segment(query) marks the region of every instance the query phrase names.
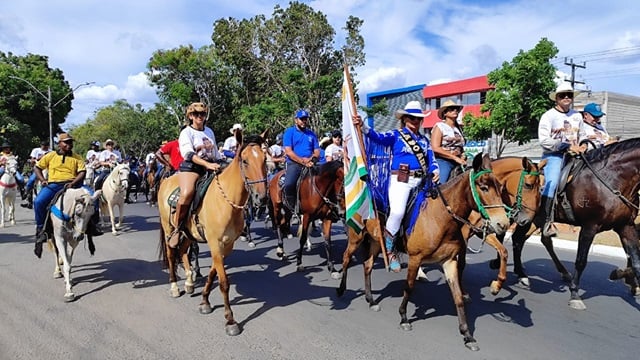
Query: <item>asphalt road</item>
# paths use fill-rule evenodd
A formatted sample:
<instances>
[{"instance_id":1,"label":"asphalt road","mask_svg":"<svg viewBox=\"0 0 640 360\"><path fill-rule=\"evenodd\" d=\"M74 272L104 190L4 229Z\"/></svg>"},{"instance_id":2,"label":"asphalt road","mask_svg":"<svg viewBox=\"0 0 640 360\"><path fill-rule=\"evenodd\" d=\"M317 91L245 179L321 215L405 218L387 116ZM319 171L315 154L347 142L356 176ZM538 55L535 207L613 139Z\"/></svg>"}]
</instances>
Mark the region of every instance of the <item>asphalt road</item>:
<instances>
[{"instance_id":1,"label":"asphalt road","mask_svg":"<svg viewBox=\"0 0 640 360\"><path fill-rule=\"evenodd\" d=\"M69 304L63 301L64 285L62 280L52 278L54 258L47 250L39 260L32 254L34 225L32 213L22 207L17 210L18 224L0 230L0 359L422 359L636 359L640 332L640 305L623 284L606 280L610 270L625 264L623 259L592 255L582 283L587 311L578 311L568 308L569 293L541 246L530 245L525 248L524 260L531 278L531 290L516 287L514 276L510 273L506 288L495 297L490 294L488 286L495 273L486 266L492 251L469 255L465 281L473 300L467 307L468 320L480 347L479 353L465 349L457 328L457 320L449 291L439 268L428 268L429 281L419 283L408 308L414 331L406 332L400 329L398 312L406 270L399 274L385 272L380 258L373 274L374 295L380 302L383 311L371 312L363 296L362 266L358 264L350 269L347 294L338 299L335 291L338 281L332 279L323 264L321 240L317 233L312 239L315 247L303 257L307 272L295 272L295 259L276 260L274 233L260 222L255 225L253 234L257 247L252 249L240 241L226 263L232 284L230 295L235 316L242 326L242 333L234 338L225 334L221 297L217 287L212 293L213 314L202 315L198 312L203 282L198 283L195 294L175 299L169 297L168 276L157 261L158 239L158 211L141 202L125 206L125 229L118 237L108 233L96 239L97 254L91 258L84 242L77 250L72 272L77 300ZM335 259L340 258L345 246L345 237L341 226L334 226ZM208 272L210 261L207 245L201 245L201 262ZM559 249L559 255L572 270L574 253ZM297 247L297 240L287 240L284 249L291 255Z\"/></svg>"}]
</instances>

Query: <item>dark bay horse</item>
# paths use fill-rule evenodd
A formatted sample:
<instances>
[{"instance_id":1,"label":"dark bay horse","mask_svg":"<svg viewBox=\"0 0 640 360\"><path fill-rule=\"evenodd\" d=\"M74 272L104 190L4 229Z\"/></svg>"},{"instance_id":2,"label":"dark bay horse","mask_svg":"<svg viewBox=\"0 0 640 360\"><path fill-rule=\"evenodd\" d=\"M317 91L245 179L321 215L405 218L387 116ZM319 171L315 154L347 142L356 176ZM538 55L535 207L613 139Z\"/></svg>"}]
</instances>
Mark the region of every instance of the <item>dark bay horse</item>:
<instances>
[{"instance_id":1,"label":"dark bay horse","mask_svg":"<svg viewBox=\"0 0 640 360\"><path fill-rule=\"evenodd\" d=\"M627 269L613 271L610 277L615 280L622 274L636 296L640 295L638 284L640 277L640 246L634 222L639 210L638 203L640 184L640 138L634 138L589 151L583 155L586 162L582 168L567 185L564 192L573 214L573 219L570 219L559 202L556 206L555 221L575 225L581 227L575 263L575 274L572 276L561 263L553 249L552 238L541 236L541 241L549 253L557 269L570 284L570 307L581 310L586 308L578 292L582 274L586 267L588 254L595 235L601 231L612 230L618 234L628 258ZM523 282L524 286L528 284L528 278L523 269L521 257L524 244L531 232L528 226L518 226L512 235L514 258L514 271ZM535 224L539 227L543 224Z\"/></svg>"},{"instance_id":2,"label":"dark bay horse","mask_svg":"<svg viewBox=\"0 0 640 360\"><path fill-rule=\"evenodd\" d=\"M321 219L323 223L323 234L328 270L333 274L337 273L332 259L331 242L331 223L344 216L345 210L344 181L344 166L342 161L332 161L319 166L316 174L308 174L300 180L299 191L299 208L302 215L300 222L298 234L299 238L299 246L296 263L298 271L303 271L302 258L303 248L308 238L309 226L314 220ZM273 227L277 231L278 239L277 256L284 259L283 237L290 233L290 221L292 214L289 208L282 203L282 191L279 185L279 179L285 174L282 170L272 178L269 184L269 193L271 201L269 209Z\"/></svg>"},{"instance_id":3,"label":"dark bay horse","mask_svg":"<svg viewBox=\"0 0 640 360\"><path fill-rule=\"evenodd\" d=\"M479 350L476 341L472 335L466 320L465 307L459 281L457 260L464 251L466 243L461 230L473 210L481 212L488 228L500 235L504 234L510 224L501 198L500 185L491 169L491 162L488 156L479 154L474 159L472 169L442 185L438 197L429 199L421 206L419 215L411 233L403 235L403 244L409 257L407 275L402 302L399 309L401 317L401 328L409 331L413 328L407 318L406 309L409 299L414 287L419 266L423 263L439 263L442 267L457 310L460 332L463 336L465 345L471 350ZM378 311L379 307L373 298L371 290L371 276L374 260L381 251L381 232L376 220L366 222L366 230L359 234L349 227L349 244L343 256L343 274L340 286L337 290L339 297L343 294L346 288L347 271L352 255L362 243L368 249L368 257L364 263L365 297L372 310Z\"/></svg>"},{"instance_id":4,"label":"dark bay horse","mask_svg":"<svg viewBox=\"0 0 640 360\"><path fill-rule=\"evenodd\" d=\"M162 252L162 259L169 270L170 290L171 296L177 297L181 295L177 285L176 270L177 260L181 258L185 271L185 293L193 293L194 289L192 272L188 257L187 251L193 241L206 242L211 252L212 264L202 295L202 301L199 308L202 314L207 314L213 311L209 301L209 297L214 279L218 276L219 287L223 298L226 323L225 330L228 335L238 335L241 330L233 315L229 301L229 290L230 286L225 269L224 259L231 253L234 243L243 231L245 207L250 196L257 201L261 201L267 196L266 179L266 157L261 148L263 140L261 136L250 136L243 140L241 131L237 131L236 138L240 147L234 160L219 174L215 174L198 208L188 216L184 230L181 234L181 240L177 249L173 249L168 246L167 239L175 227L173 223L172 209L168 201L169 197L178 187L177 176L174 175L162 181L158 194L158 206L161 222L159 245Z\"/></svg>"},{"instance_id":5,"label":"dark bay horse","mask_svg":"<svg viewBox=\"0 0 640 360\"><path fill-rule=\"evenodd\" d=\"M502 186L502 199L508 210L508 216L511 222L521 226L531 224L539 207L541 196L541 171L546 163L546 159L536 164L526 157L504 157L492 161L491 166L495 177ZM492 233L486 235L483 241L493 247L498 253L498 261L492 263L492 268L499 268L498 277L491 284L491 292L495 295L499 292L506 280L507 252L502 243L504 237ZM473 234L483 237L482 233L478 231L483 221L481 214L473 212L469 218L470 224L464 226L462 230L464 238L468 241ZM458 262L460 267L459 274L460 276L466 263L465 256L460 256ZM463 288L463 295L467 296Z\"/></svg>"},{"instance_id":6,"label":"dark bay horse","mask_svg":"<svg viewBox=\"0 0 640 360\"><path fill-rule=\"evenodd\" d=\"M145 180L147 192L146 193L147 204L153 207L157 204L158 195L157 194L159 184L156 183L156 173L158 169L158 162L156 158L151 160Z\"/></svg>"}]
</instances>

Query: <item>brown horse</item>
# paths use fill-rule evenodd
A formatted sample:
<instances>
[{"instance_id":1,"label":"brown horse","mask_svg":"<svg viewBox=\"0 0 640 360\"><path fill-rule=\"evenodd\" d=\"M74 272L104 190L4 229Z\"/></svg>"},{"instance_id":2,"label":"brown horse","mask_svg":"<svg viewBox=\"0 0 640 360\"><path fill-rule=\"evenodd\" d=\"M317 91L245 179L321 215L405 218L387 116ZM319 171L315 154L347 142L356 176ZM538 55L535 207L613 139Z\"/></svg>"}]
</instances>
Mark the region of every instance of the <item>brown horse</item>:
<instances>
[{"instance_id":1,"label":"brown horse","mask_svg":"<svg viewBox=\"0 0 640 360\"><path fill-rule=\"evenodd\" d=\"M407 318L406 307L414 287L419 266L423 263L439 263L442 267L457 310L460 332L463 336L465 345L474 351L479 349L468 326L465 313L464 303L459 281L457 260L464 251L466 243L461 231L472 211L477 211L481 213L489 231L494 231L499 235L504 234L510 224L501 198L500 185L491 169L491 162L488 156L479 154L473 159L473 169L453 179L441 186L438 197L434 199L430 198L422 206L412 231L409 235L403 234L403 244L409 257L407 275L402 302L399 309L401 317L401 328L410 331L412 327ZM343 294L346 288L347 271L352 255L365 238L369 253L364 265L365 297L372 310L378 311L379 307L373 298L371 290L371 275L374 260L381 251L380 245L382 235L375 220L366 222L366 229L359 235L353 229L349 229L349 244L343 256L343 274L340 286L337 290L339 297Z\"/></svg>"},{"instance_id":2,"label":"brown horse","mask_svg":"<svg viewBox=\"0 0 640 360\"><path fill-rule=\"evenodd\" d=\"M180 297L176 276L176 260L181 258L185 271L185 293L193 293L192 272L187 253L192 241L207 242L211 253L212 265L202 295L202 301L199 308L202 315L213 312L209 300L213 281L217 274L224 304L226 323L225 329L228 335L238 335L241 330L234 318L229 302L229 284L223 260L231 253L235 241L240 235L244 227L244 210L250 195L255 200L262 200L267 196L265 155L261 148L263 140L260 136L246 137L244 144L241 132L237 132L236 138L241 146L236 156L226 169L219 174L215 174L213 179L205 194L199 207L189 215L177 249L170 248L167 242L168 236L174 229L172 209L168 201L169 197L178 187L177 177L174 175L162 181L158 195L158 204L161 225L160 234L160 245L163 260L168 267L171 287L170 292L173 297Z\"/></svg>"},{"instance_id":3,"label":"brown horse","mask_svg":"<svg viewBox=\"0 0 640 360\"><path fill-rule=\"evenodd\" d=\"M297 254L296 266L298 271L303 271L302 258L302 250L308 238L309 225L317 219L321 219L323 223L323 235L327 260L327 268L333 274L337 273L332 259L331 244L331 223L344 216L345 210L344 181L344 164L340 161L332 161L319 166L315 175L309 174L300 180L299 189L299 208L302 215L298 233L300 245ZM272 178L269 184L269 193L271 201L269 205L269 211L273 227L277 232L278 237L277 256L284 260L283 237L290 233L290 221L292 214L289 208L282 203L282 190L279 185L280 178L285 174L282 170Z\"/></svg>"},{"instance_id":4,"label":"brown horse","mask_svg":"<svg viewBox=\"0 0 640 360\"><path fill-rule=\"evenodd\" d=\"M585 161L581 161L581 170L573 176L571 181L567 184L563 194L569 204L573 216L569 216L559 202L556 206L555 221L574 225L581 226L575 263L575 275L571 275L560 261L554 251L551 237L541 236L541 241L549 253L557 269L561 274L564 280L569 282L570 296L569 307L583 311L586 307L579 294L580 279L587 264L587 257L594 237L597 233L608 230L613 230L618 234L628 258L627 269L613 271L609 278L613 280L623 277L631 288L633 294L640 297L640 245L634 223L640 209L638 205L640 184L640 138L634 138L609 145L589 152L583 156ZM528 277L524 271L521 258L523 246L533 229L528 225L517 227L512 236L514 256L514 271L518 276L521 284L529 286ZM534 225L540 227L541 222Z\"/></svg>"},{"instance_id":5,"label":"brown horse","mask_svg":"<svg viewBox=\"0 0 640 360\"><path fill-rule=\"evenodd\" d=\"M158 169L158 164L157 159L153 158L149 165L149 168L145 180L147 187L147 192L146 196L147 200L147 204L153 207L153 206L157 205L158 196L157 192L158 190L159 184L156 184L156 173Z\"/></svg>"},{"instance_id":6,"label":"brown horse","mask_svg":"<svg viewBox=\"0 0 640 360\"><path fill-rule=\"evenodd\" d=\"M545 159L537 165L526 157L505 157L491 161L491 167L496 178L502 186L502 198L504 203L508 208L508 216L511 221L521 226L528 225L533 221L540 203L541 195L540 191L541 183L541 169L547 164ZM499 260L491 263L492 268L499 268L498 277L491 284L491 292L495 295L499 292L506 280L507 252L502 243L504 237L492 233L486 235L483 240L497 251ZM478 231L483 220L479 213L473 212L469 218L471 225L465 225L462 230L464 238L468 240L473 235L483 236L482 232ZM465 256L460 256L458 260L459 269L458 273L461 277L466 261ZM464 296L467 300L469 296L463 291Z\"/></svg>"}]
</instances>

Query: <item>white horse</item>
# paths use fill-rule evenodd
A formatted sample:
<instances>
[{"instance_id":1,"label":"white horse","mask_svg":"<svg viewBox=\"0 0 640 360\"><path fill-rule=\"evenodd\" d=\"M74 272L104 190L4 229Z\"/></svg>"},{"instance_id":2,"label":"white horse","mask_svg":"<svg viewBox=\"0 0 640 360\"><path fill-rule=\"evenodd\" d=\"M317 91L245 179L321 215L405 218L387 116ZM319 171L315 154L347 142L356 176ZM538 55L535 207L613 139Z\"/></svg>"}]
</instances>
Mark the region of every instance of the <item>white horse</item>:
<instances>
[{"instance_id":1,"label":"white horse","mask_svg":"<svg viewBox=\"0 0 640 360\"><path fill-rule=\"evenodd\" d=\"M108 210L110 218L113 235L118 235L117 229L121 228L123 221L123 209L125 201L126 193L128 186L130 169L128 164L118 164L111 172L104 181L102 188L102 194L100 204L100 212L103 217ZM115 224L114 207L118 205L119 220L117 225Z\"/></svg>"},{"instance_id":2,"label":"white horse","mask_svg":"<svg viewBox=\"0 0 640 360\"><path fill-rule=\"evenodd\" d=\"M75 300L75 295L72 291L72 282L70 274L71 267L71 263L74 251L78 244L84 237L87 227L95 210L94 206L95 202L101 194L101 190L96 191L92 196L86 188L80 188L78 189L67 189L57 200L51 208L50 219L52 224L55 255L55 269L53 274L54 278L59 278L64 275L65 285L65 293L64 298L67 302ZM93 255L93 248L91 243L89 247ZM59 269L62 264L62 271Z\"/></svg>"},{"instance_id":3,"label":"white horse","mask_svg":"<svg viewBox=\"0 0 640 360\"><path fill-rule=\"evenodd\" d=\"M15 176L18 170L18 163L17 158L12 156L8 158L5 166L5 170L3 174L0 178L0 228L5 227L5 219L8 215L8 221L10 221L11 225L15 225L15 200L17 192L17 184L15 178Z\"/></svg>"},{"instance_id":4,"label":"white horse","mask_svg":"<svg viewBox=\"0 0 640 360\"><path fill-rule=\"evenodd\" d=\"M93 188L94 184L93 183L95 179L95 169L99 166L97 160L93 160L95 161L86 164L86 170L84 182L84 185L88 186L92 188Z\"/></svg>"}]
</instances>

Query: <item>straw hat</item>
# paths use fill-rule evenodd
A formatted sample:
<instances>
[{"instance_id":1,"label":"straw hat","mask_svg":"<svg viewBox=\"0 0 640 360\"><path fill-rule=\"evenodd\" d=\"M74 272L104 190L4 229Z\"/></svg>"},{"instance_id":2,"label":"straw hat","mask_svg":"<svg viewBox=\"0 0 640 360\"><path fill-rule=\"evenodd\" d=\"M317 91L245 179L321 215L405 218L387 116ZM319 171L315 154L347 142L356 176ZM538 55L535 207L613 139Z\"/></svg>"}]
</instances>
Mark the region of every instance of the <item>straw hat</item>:
<instances>
[{"instance_id":1,"label":"straw hat","mask_svg":"<svg viewBox=\"0 0 640 360\"><path fill-rule=\"evenodd\" d=\"M243 130L243 128L241 124L237 123L235 124L234 124L230 130L231 134L234 134L235 130Z\"/></svg>"},{"instance_id":2,"label":"straw hat","mask_svg":"<svg viewBox=\"0 0 640 360\"><path fill-rule=\"evenodd\" d=\"M459 113L462 110L463 106L456 103L452 100L446 100L441 106L438 110L437 114L440 119L444 119L444 113L447 109L452 108L457 108Z\"/></svg>"},{"instance_id":3,"label":"straw hat","mask_svg":"<svg viewBox=\"0 0 640 360\"><path fill-rule=\"evenodd\" d=\"M72 136L70 134L66 133L62 133L58 135L58 142L72 141L74 140Z\"/></svg>"}]
</instances>

